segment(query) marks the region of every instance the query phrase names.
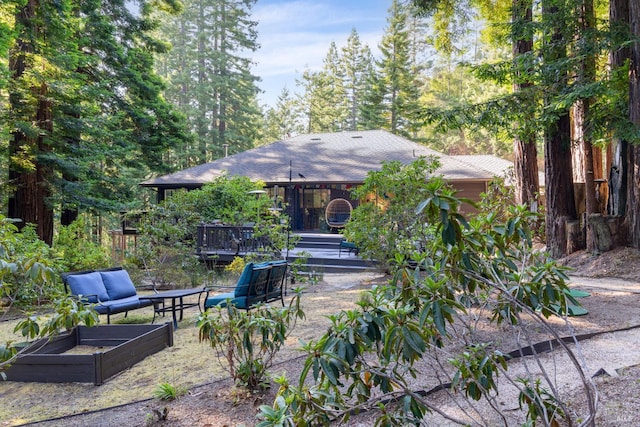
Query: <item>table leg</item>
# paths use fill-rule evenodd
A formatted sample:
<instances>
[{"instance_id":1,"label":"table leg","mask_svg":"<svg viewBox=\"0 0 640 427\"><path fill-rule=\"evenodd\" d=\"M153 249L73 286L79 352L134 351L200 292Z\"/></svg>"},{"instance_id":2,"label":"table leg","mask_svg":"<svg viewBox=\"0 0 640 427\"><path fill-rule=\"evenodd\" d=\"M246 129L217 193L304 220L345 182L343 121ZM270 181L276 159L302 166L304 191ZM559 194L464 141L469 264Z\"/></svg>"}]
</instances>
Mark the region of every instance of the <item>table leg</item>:
<instances>
[{"instance_id":1,"label":"table leg","mask_svg":"<svg viewBox=\"0 0 640 427\"><path fill-rule=\"evenodd\" d=\"M180 321L184 320L183 319L183 314L184 308L183 297L180 297Z\"/></svg>"},{"instance_id":2,"label":"table leg","mask_svg":"<svg viewBox=\"0 0 640 427\"><path fill-rule=\"evenodd\" d=\"M173 320L174 330L178 328L177 320L176 315L176 298L172 298L172 316Z\"/></svg>"}]
</instances>

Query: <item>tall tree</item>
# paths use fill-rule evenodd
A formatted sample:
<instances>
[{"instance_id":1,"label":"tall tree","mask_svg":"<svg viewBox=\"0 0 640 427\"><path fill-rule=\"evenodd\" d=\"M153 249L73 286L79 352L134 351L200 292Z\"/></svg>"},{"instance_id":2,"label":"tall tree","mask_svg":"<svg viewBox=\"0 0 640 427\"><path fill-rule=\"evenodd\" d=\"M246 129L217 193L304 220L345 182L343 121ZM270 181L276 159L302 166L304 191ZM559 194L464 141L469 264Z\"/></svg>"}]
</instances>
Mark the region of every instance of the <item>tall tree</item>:
<instances>
[{"instance_id":1,"label":"tall tree","mask_svg":"<svg viewBox=\"0 0 640 427\"><path fill-rule=\"evenodd\" d=\"M34 73L36 67L41 66L43 70L49 70L56 66L55 59L46 48L54 47L45 43L45 37L65 40L65 34L51 34L48 30L53 27L61 28L51 22L60 18L54 8L49 8L47 3L42 4L39 0L29 0L22 5L17 6L15 13L17 40L10 54L9 68L11 73L12 85L10 97L10 107L18 125L12 133L9 148L9 181L14 190L8 201L8 217L22 219L22 225L28 223L35 224L39 236L51 245L53 237L53 208L45 202L51 193L50 183L53 179L53 172L50 166L43 162L39 156L51 150L46 137L52 132L52 105L48 94L50 82L45 73Z\"/></svg>"},{"instance_id":2,"label":"tall tree","mask_svg":"<svg viewBox=\"0 0 640 427\"><path fill-rule=\"evenodd\" d=\"M275 107L272 107L266 110L264 121L265 126L263 132L263 138L262 142L266 144L275 141L285 139L289 137L294 136L304 131L304 127L300 122L300 115L298 111L298 104L295 99L291 96L290 92L285 86L277 98Z\"/></svg>"},{"instance_id":3,"label":"tall tree","mask_svg":"<svg viewBox=\"0 0 640 427\"><path fill-rule=\"evenodd\" d=\"M364 114L371 118L367 124L370 128L384 119L385 124L384 128L389 130L393 133L409 136L415 135L419 127L416 117L419 108L420 84L418 80L420 73L420 66L413 61L411 41L408 25L410 14L410 8L399 1L394 0L389 10L389 15L387 19L388 26L379 47L381 52L381 58L377 65L377 73L372 76L373 80L369 90L373 92L368 95L364 108L370 110ZM375 117L376 110L382 113L382 117Z\"/></svg>"},{"instance_id":4,"label":"tall tree","mask_svg":"<svg viewBox=\"0 0 640 427\"><path fill-rule=\"evenodd\" d=\"M319 71L306 70L303 74L302 79L296 83L305 90L299 98L299 102L307 117L307 123L306 127L308 132L336 132L345 130L348 112L347 97L344 84L344 76L336 43L332 42L323 63L323 68Z\"/></svg>"},{"instance_id":5,"label":"tall tree","mask_svg":"<svg viewBox=\"0 0 640 427\"><path fill-rule=\"evenodd\" d=\"M154 23L148 18L153 4L171 7L174 2L138 2L139 10L133 11L121 1L96 0L48 2L32 0L27 2L16 2L14 47L10 53L11 83L8 89L11 109L6 124L15 130L10 139L9 183L13 189L8 205L9 215L36 224L39 235L44 241L51 242L53 231L53 212L58 202L66 213L79 208L120 211L131 197L137 182L150 170L162 171L162 154L168 145L179 143L184 137L179 119L160 97L161 81L153 74L151 53L160 47L148 34ZM62 215L62 220L70 220L74 215Z\"/></svg>"},{"instance_id":6,"label":"tall tree","mask_svg":"<svg viewBox=\"0 0 640 427\"><path fill-rule=\"evenodd\" d=\"M627 139L615 134L609 147L607 156L610 160L609 180L608 214L616 216L625 216L627 207L627 180L629 176L628 152L629 146ZM623 39L628 35L630 27L629 17L630 17L629 0L610 0L609 19L613 34L624 34ZM626 45L614 45L615 47L611 50L609 60L613 76L626 70L626 64L630 57L630 48Z\"/></svg>"},{"instance_id":7,"label":"tall tree","mask_svg":"<svg viewBox=\"0 0 640 427\"><path fill-rule=\"evenodd\" d=\"M536 131L529 123L523 122L516 124L514 143L514 170L516 203L528 205L531 211L537 211L539 187L538 168L537 164L538 156L536 142ZM513 91L518 94L529 91L533 85L529 76L530 70L520 70L532 62L527 59L533 54L532 0L512 0L512 51L514 66Z\"/></svg>"},{"instance_id":8,"label":"tall tree","mask_svg":"<svg viewBox=\"0 0 640 427\"><path fill-rule=\"evenodd\" d=\"M353 28L347 41L347 45L342 48L342 53L340 61L344 76L344 87L348 103L347 108L347 130L355 131L361 129L363 120L360 106L362 104L366 91L366 85L373 72L374 62L373 56L367 44L363 45L355 28Z\"/></svg>"},{"instance_id":9,"label":"tall tree","mask_svg":"<svg viewBox=\"0 0 640 427\"><path fill-rule=\"evenodd\" d=\"M252 59L247 55L258 50L256 22L251 19L251 11L257 0L186 0L184 14L180 17L168 20L161 29L174 47L163 57L159 72L168 79L167 99L175 103L188 118L198 139L198 150L191 150L188 154L197 163L206 162L221 156L225 145L229 147L230 154L252 148L259 135L261 115L257 102L258 89L256 85L258 78L251 73Z\"/></svg>"},{"instance_id":10,"label":"tall tree","mask_svg":"<svg viewBox=\"0 0 640 427\"><path fill-rule=\"evenodd\" d=\"M566 10L559 7L555 0L544 0L542 4L542 16L545 32L543 42L543 60L547 69L546 78L546 87L550 89L545 98L545 107L555 113L549 117L544 125L545 169L545 181L548 185L546 193L546 220L547 248L554 257L566 256L566 222L577 218L574 195L571 150L571 121L568 107L561 104L556 104L553 95L563 93L568 83L567 70L564 61L567 56L566 47L570 40L566 33L568 26Z\"/></svg>"},{"instance_id":11,"label":"tall tree","mask_svg":"<svg viewBox=\"0 0 640 427\"><path fill-rule=\"evenodd\" d=\"M632 42L630 56L629 83L629 117L632 124L640 128L640 2L633 0L629 2L629 18ZM629 191L627 203L627 219L629 228L630 240L633 247L640 248L640 144L636 143L630 148L629 165Z\"/></svg>"}]
</instances>

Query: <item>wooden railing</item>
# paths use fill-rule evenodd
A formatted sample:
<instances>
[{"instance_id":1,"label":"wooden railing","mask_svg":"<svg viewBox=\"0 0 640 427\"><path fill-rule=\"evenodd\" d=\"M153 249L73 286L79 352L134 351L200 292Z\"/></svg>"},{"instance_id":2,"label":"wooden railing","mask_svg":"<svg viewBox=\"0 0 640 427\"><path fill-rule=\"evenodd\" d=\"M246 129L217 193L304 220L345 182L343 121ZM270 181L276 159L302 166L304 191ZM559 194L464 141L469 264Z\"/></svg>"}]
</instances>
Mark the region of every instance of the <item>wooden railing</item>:
<instances>
[{"instance_id":1,"label":"wooden railing","mask_svg":"<svg viewBox=\"0 0 640 427\"><path fill-rule=\"evenodd\" d=\"M274 250L268 237L255 235L254 226L232 226L209 224L202 224L197 227L197 245L196 252L201 258L206 259L216 256L243 256L249 253L254 253Z\"/></svg>"}]
</instances>

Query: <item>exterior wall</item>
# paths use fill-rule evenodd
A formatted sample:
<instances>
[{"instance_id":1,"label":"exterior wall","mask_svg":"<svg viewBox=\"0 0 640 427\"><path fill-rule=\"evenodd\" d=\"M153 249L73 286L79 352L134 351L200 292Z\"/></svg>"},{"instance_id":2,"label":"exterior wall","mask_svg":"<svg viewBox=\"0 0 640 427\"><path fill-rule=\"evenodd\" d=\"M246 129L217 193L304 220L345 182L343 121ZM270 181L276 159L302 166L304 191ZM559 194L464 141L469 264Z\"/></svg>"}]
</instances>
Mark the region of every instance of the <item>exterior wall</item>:
<instances>
[{"instance_id":1,"label":"exterior wall","mask_svg":"<svg viewBox=\"0 0 640 427\"><path fill-rule=\"evenodd\" d=\"M456 196L460 198L466 198L478 203L481 199L481 193L487 192L488 183L484 181L462 181L458 182L448 182L457 192ZM461 214L476 213L477 209L466 203L461 206Z\"/></svg>"}]
</instances>

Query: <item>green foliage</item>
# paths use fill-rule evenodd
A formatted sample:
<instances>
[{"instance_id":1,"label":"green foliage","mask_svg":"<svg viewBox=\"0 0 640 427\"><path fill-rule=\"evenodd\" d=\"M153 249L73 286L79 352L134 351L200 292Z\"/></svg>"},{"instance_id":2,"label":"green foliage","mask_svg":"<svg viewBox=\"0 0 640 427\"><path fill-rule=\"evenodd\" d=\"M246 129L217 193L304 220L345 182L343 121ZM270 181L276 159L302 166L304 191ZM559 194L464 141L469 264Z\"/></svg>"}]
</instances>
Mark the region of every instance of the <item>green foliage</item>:
<instances>
[{"instance_id":1,"label":"green foliage","mask_svg":"<svg viewBox=\"0 0 640 427\"><path fill-rule=\"evenodd\" d=\"M540 379L536 379L533 386L528 378L521 378L517 380L525 387L520 391L519 398L519 406L521 410L525 405L527 409L527 419L530 420L530 426L535 427L538 420L542 420L544 425L558 426L565 417L564 411L555 396L540 386Z\"/></svg>"},{"instance_id":2,"label":"green foliage","mask_svg":"<svg viewBox=\"0 0 640 427\"><path fill-rule=\"evenodd\" d=\"M158 399L166 401L170 401L175 400L179 397L185 394L187 390L183 388L175 386L169 383L165 382L157 385L153 392L153 396Z\"/></svg>"},{"instance_id":3,"label":"green foliage","mask_svg":"<svg viewBox=\"0 0 640 427\"><path fill-rule=\"evenodd\" d=\"M58 265L61 271L77 271L101 268L110 265L112 261L108 249L104 246L93 241L84 215L81 217L68 226L61 226L54 243L54 251L59 260Z\"/></svg>"},{"instance_id":4,"label":"green foliage","mask_svg":"<svg viewBox=\"0 0 640 427\"><path fill-rule=\"evenodd\" d=\"M410 9L402 2L394 0L389 9L388 24L379 47L381 54L381 58L377 63L377 71L370 75L370 89L367 94L367 101L362 107L366 122L365 127L370 129L377 128L378 124L395 134L407 136L414 135L419 127L415 114L419 108L420 86L420 65L417 61L415 53L417 49L409 29Z\"/></svg>"},{"instance_id":5,"label":"green foliage","mask_svg":"<svg viewBox=\"0 0 640 427\"><path fill-rule=\"evenodd\" d=\"M510 207L503 222L498 221L495 212L468 221L457 213L460 203L444 186L438 185L421 192L422 202L415 208L409 203L404 209L415 217L414 223L431 224L429 228L414 228L410 238L422 244L417 250L400 242L390 252L397 261L392 279L387 286L379 286L364 294L355 309L343 311L329 317L332 326L321 338L303 345L307 360L296 385L281 378L279 396L271 409L262 408L263 425L287 425L306 426L329 425L331 421L347 422L351 412L364 407L379 408L376 425L419 425L425 414L435 409L410 380L427 370L439 373L427 387L448 387L455 399L490 400L489 406L499 411L491 402L499 392L498 375L509 376L509 369L500 346L502 337L490 341L477 329L479 322L485 327L500 326L500 336L510 330L516 337L526 333L527 323L533 319L536 326L555 337L555 329L545 319L558 313L566 315L569 302L575 302L569 297L565 270L542 253L533 250L531 227L537 217L522 207ZM561 418L568 414L557 394L545 398L554 416ZM591 399L589 381L578 362L573 365L581 376L587 398ZM549 381L550 376L542 373L539 381ZM541 414L530 411L527 416L533 419ZM463 418L451 417L452 421L464 424ZM571 349L561 344L564 351L571 355ZM538 379L532 373L530 380Z\"/></svg>"},{"instance_id":6,"label":"green foliage","mask_svg":"<svg viewBox=\"0 0 640 427\"><path fill-rule=\"evenodd\" d=\"M11 305L26 306L50 301L61 289L53 285L53 271L50 266L53 255L49 246L39 239L33 226L27 225L20 233L15 225L15 221L0 215L0 298L7 298Z\"/></svg>"},{"instance_id":7,"label":"green foliage","mask_svg":"<svg viewBox=\"0 0 640 427\"><path fill-rule=\"evenodd\" d=\"M228 144L230 155L252 148L259 135L261 117L257 102L257 77L251 74L251 54L258 49L256 26L257 22L251 16L256 0L228 1L223 2L211 0L185 0L183 12L178 15L165 15L158 33L171 44L171 48L156 57L157 61L156 70L167 82L164 92L166 98L184 114L196 139L195 143L174 147L172 159L175 164L186 167L211 161L224 156L224 144Z\"/></svg>"},{"instance_id":8,"label":"green foliage","mask_svg":"<svg viewBox=\"0 0 640 427\"><path fill-rule=\"evenodd\" d=\"M250 390L258 390L268 387L267 372L272 365L273 359L292 331L298 319L304 319L304 313L300 304L301 288L294 290L295 294L287 307L272 307L265 305L260 305L250 311L239 310L230 304L224 308L218 306L208 310L200 315L197 322L200 342L207 341L215 351L220 362L224 361L231 376L239 386L245 387Z\"/></svg>"},{"instance_id":9,"label":"green foliage","mask_svg":"<svg viewBox=\"0 0 640 427\"><path fill-rule=\"evenodd\" d=\"M6 86L0 83L3 90L2 99L10 100L11 114L7 103L0 102L2 128L11 130L9 142L11 150L3 150L5 161L0 164L11 168L13 186L37 169L39 188L45 189L29 195L35 197L35 206L21 206L23 197L16 197L16 214L32 215L44 212L53 223L53 205L71 210L118 211L132 202L139 190L135 184L153 171L167 171L163 156L169 148L184 145L190 138L185 132L184 121L161 96L163 82L152 72L153 54L163 47L149 35L157 23L149 17L150 10L176 1L153 1L134 11L122 1L108 0L98 2L61 0L53 2L38 2L26 7L26 2L12 1L0 7L2 26L11 27L0 36L0 50L4 50L5 41L16 48L9 51L12 78ZM4 68L0 60L0 74ZM9 191L22 191L13 187Z\"/></svg>"},{"instance_id":10,"label":"green foliage","mask_svg":"<svg viewBox=\"0 0 640 427\"><path fill-rule=\"evenodd\" d=\"M271 257L286 246L287 217L273 215L269 209L273 204L273 199L257 196L252 191L261 190L263 186L261 182L253 182L245 177L232 177L222 176L200 189L189 191L180 191L173 194L161 203L152 207L143 215L143 219L138 229L139 233L136 255L138 258L137 263L142 265L153 274L151 278L156 286L190 286L202 282L203 266L196 257L196 232L198 224L211 223L215 220L232 225L253 224L255 237L262 237L271 244L264 248L264 256Z\"/></svg>"},{"instance_id":11,"label":"green foliage","mask_svg":"<svg viewBox=\"0 0 640 427\"><path fill-rule=\"evenodd\" d=\"M487 192L481 194L481 199L478 205L479 212L490 212L494 214L497 221L504 222L508 220L511 215L510 211L515 199L514 188L512 185L506 185L505 180L513 182L514 178L511 168L506 177L494 178L489 184ZM541 241L545 241L544 205L539 206L538 219L530 224L533 238Z\"/></svg>"},{"instance_id":12,"label":"green foliage","mask_svg":"<svg viewBox=\"0 0 640 427\"><path fill-rule=\"evenodd\" d=\"M14 333L19 333L28 340L32 340L53 337L62 332L68 332L76 326L83 324L90 327L97 325L99 322L99 314L93 309L91 305L85 304L74 296L65 296L58 299L54 302L55 311L50 317L43 319L37 316L30 316L17 323L14 329ZM3 371L7 369L21 351L28 347L19 347L14 343L8 342L0 345L0 376L3 376Z\"/></svg>"},{"instance_id":13,"label":"green foliage","mask_svg":"<svg viewBox=\"0 0 640 427\"><path fill-rule=\"evenodd\" d=\"M20 332L25 338L32 339L53 336L63 331L68 332L76 326L82 324L91 327L99 324L99 314L92 308L91 304L87 304L72 295L68 295L58 299L54 302L55 310L54 314L46 319L44 324L38 316L30 316L17 323L14 332Z\"/></svg>"},{"instance_id":14,"label":"green foliage","mask_svg":"<svg viewBox=\"0 0 640 427\"><path fill-rule=\"evenodd\" d=\"M433 228L431 224L423 222L411 209L418 207L419 203L435 191L442 191L446 185L440 177L431 177L439 165L436 158L421 158L409 165L393 162L384 163L380 171L370 171L363 184L354 191L354 196L363 201L353 212L351 219L345 227L344 235L347 240L355 243L359 249L361 256L379 261L387 266L397 263L396 254L401 253L409 255L426 244L420 240L422 236L428 237ZM446 200L452 192L440 195L439 198L446 207Z\"/></svg>"}]
</instances>

